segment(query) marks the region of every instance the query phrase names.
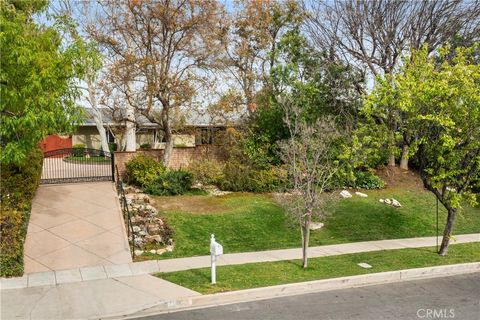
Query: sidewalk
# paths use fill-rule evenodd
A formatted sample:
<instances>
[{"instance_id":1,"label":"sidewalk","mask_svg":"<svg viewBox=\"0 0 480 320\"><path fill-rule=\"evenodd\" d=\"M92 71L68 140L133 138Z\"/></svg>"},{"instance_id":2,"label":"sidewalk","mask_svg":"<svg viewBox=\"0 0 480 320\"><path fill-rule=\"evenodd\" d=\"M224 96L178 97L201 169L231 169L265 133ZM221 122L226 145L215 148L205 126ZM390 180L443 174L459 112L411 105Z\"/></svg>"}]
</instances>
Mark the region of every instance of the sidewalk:
<instances>
[{"instance_id":1,"label":"sidewalk","mask_svg":"<svg viewBox=\"0 0 480 320\"><path fill-rule=\"evenodd\" d=\"M201 295L196 292L150 275L128 277L97 280L21 289L1 290L1 306L0 319L69 319L96 319L111 315L124 315L173 300L182 299Z\"/></svg>"},{"instance_id":2,"label":"sidewalk","mask_svg":"<svg viewBox=\"0 0 480 320\"><path fill-rule=\"evenodd\" d=\"M1 279L1 289L16 289L69 283L96 280L151 274L158 272L169 272L210 267L210 256L198 256L194 257L160 260L152 260L125 264L89 267L49 272L32 273L19 278ZM422 237L420 238L411 238L348 243L344 244L309 247L309 258L375 251L424 247L436 245L436 237ZM219 266L298 259L302 257L301 248L227 254L220 256L217 260L217 265ZM475 242L480 242L480 233L455 236L455 241L452 240L452 244Z\"/></svg>"},{"instance_id":3,"label":"sidewalk","mask_svg":"<svg viewBox=\"0 0 480 320\"><path fill-rule=\"evenodd\" d=\"M388 281L399 281L410 278L479 271L480 263L466 264L463 268L457 265L385 273L343 278L265 288L247 290L229 293L203 296L196 292L164 280L148 275L155 272L163 272L208 267L210 266L210 256L187 258L142 262L111 266L101 266L30 274L20 278L1 279L1 319L95 319L107 316L118 317L150 309L172 310L177 308L224 303L224 299L231 301L256 297L258 292L262 293L259 297L306 291L310 287L314 289L337 287L341 285L366 285ZM436 237L427 237L363 242L315 247L310 248L310 257L318 257L379 250L435 246ZM301 258L301 249L288 249L246 253L226 254L219 259L219 265L226 265L285 260ZM480 234L457 235L455 243L480 242ZM310 283L319 283L320 288L316 285Z\"/></svg>"}]
</instances>

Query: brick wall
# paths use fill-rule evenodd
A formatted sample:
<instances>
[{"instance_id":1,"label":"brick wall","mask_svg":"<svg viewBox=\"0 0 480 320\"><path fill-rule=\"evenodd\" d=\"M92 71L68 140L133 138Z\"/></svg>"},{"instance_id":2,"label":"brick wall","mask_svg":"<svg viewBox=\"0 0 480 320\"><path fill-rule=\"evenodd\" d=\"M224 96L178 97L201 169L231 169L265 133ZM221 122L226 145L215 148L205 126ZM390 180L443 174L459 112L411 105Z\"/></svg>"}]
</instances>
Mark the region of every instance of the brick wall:
<instances>
[{"instance_id":1,"label":"brick wall","mask_svg":"<svg viewBox=\"0 0 480 320\"><path fill-rule=\"evenodd\" d=\"M186 168L192 161L199 160L203 160L207 159L220 161L225 160L225 155L223 152L221 147L209 145L199 145L194 147L179 147L173 148L172 155L168 167L173 169ZM160 161L162 160L164 151L163 149L156 149L152 150L138 150L135 152L115 152L115 164L118 168L120 175L124 176L125 170L125 164L137 154L146 154Z\"/></svg>"}]
</instances>

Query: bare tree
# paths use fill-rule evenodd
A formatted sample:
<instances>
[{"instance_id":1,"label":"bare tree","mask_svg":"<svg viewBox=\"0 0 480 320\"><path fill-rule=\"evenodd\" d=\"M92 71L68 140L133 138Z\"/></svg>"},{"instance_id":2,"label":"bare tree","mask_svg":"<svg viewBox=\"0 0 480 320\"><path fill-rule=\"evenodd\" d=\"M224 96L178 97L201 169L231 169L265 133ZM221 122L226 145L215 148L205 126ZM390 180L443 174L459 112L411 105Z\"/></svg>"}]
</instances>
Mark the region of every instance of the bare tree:
<instances>
[{"instance_id":1,"label":"bare tree","mask_svg":"<svg viewBox=\"0 0 480 320\"><path fill-rule=\"evenodd\" d=\"M332 152L332 145L335 139L339 137L339 133L335 127L333 118L319 118L313 125L306 122L301 108L287 99L279 100L285 112L284 120L289 131L290 137L279 144L282 160L287 164L292 187L291 193L284 195L280 203L284 204L287 212L297 220L300 226L302 239L303 267L308 268L308 252L310 233L310 228L313 216L323 217L325 213L325 191L331 187L332 178L339 169L339 164Z\"/></svg>"},{"instance_id":2,"label":"bare tree","mask_svg":"<svg viewBox=\"0 0 480 320\"><path fill-rule=\"evenodd\" d=\"M90 111L100 136L101 148L104 152L109 152L109 149L105 125L103 121L103 115L98 105L98 98L100 94L99 79L101 76L101 70L103 66L103 57L99 51L96 43L88 39L87 28L92 22L90 18L94 13L88 3L81 3L77 6L72 6L73 2L66 0L60 0L53 5L51 9L54 15L62 19L71 22L66 24L69 28L68 33L69 41L75 41L78 45L77 50L82 50L81 61L84 77L78 80L86 85L77 86L86 93L85 99L88 103L90 107Z\"/></svg>"},{"instance_id":3,"label":"bare tree","mask_svg":"<svg viewBox=\"0 0 480 320\"><path fill-rule=\"evenodd\" d=\"M228 32L223 42L225 57L223 61L227 71L233 78L241 90L243 97L243 103L251 115L256 110L255 96L262 84L268 80L268 72L275 62L275 50L277 43L284 32L290 28L301 23L301 11L295 1L259 1L243 0L237 2L237 8L229 17L227 26Z\"/></svg>"},{"instance_id":4,"label":"bare tree","mask_svg":"<svg viewBox=\"0 0 480 320\"><path fill-rule=\"evenodd\" d=\"M303 5L307 13L306 29L312 41L323 50L328 50L332 59L342 59L365 67L364 72L373 76L380 76L394 73L400 64L402 55L413 49L419 49L427 43L430 53L459 35L468 42L478 41L480 37L480 0L454 0L450 1L438 0L406 1L374 0L336 0L334 1L305 1ZM391 129L390 144L395 145L395 134L398 128L402 126L402 113L396 108L390 108L385 117L376 119L383 122ZM407 137L403 137L402 154L400 167L408 170L408 147L411 142ZM395 165L395 155L391 153L388 165Z\"/></svg>"},{"instance_id":5,"label":"bare tree","mask_svg":"<svg viewBox=\"0 0 480 320\"><path fill-rule=\"evenodd\" d=\"M222 9L216 1L176 0L140 1L128 0L118 1L109 0L100 2L104 17L90 32L96 40L106 48L114 61L110 70L118 89L124 94L129 104L150 121L158 124L163 132L166 144L163 162L168 165L173 147L172 130L171 124L172 110L185 106L190 103L195 94L206 85L207 71L215 65L215 57L220 47Z\"/></svg>"}]
</instances>

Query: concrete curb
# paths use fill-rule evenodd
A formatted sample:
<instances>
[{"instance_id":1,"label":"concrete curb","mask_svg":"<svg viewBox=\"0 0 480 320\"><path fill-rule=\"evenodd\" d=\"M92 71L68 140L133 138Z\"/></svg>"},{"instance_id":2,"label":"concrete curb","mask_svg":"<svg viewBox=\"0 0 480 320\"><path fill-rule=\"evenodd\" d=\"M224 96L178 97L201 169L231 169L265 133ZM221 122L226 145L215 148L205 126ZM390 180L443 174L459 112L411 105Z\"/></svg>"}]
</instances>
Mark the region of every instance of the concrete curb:
<instances>
[{"instance_id":1,"label":"concrete curb","mask_svg":"<svg viewBox=\"0 0 480 320\"><path fill-rule=\"evenodd\" d=\"M157 305L149 308L103 317L103 319L133 319L138 317L205 308L252 301L261 300L326 291L359 287L415 280L449 276L471 273L480 272L480 262L420 268L369 274L296 283L258 288L221 293L205 295L194 297L161 302Z\"/></svg>"}]
</instances>

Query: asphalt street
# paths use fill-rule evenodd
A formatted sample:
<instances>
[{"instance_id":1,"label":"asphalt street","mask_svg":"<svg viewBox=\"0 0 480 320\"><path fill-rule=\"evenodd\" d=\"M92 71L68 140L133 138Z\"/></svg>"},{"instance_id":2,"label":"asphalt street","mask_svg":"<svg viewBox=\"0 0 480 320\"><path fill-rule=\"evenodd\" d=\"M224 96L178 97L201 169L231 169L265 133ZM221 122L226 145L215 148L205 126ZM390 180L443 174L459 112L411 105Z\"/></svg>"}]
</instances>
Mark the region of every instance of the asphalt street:
<instances>
[{"instance_id":1,"label":"asphalt street","mask_svg":"<svg viewBox=\"0 0 480 320\"><path fill-rule=\"evenodd\" d=\"M480 273L405 282L323 292L229 305L194 310L184 311L139 318L143 320L184 320L207 319L211 320L270 319L280 320L327 319L356 319L360 320L393 319L445 319L480 320Z\"/></svg>"}]
</instances>

